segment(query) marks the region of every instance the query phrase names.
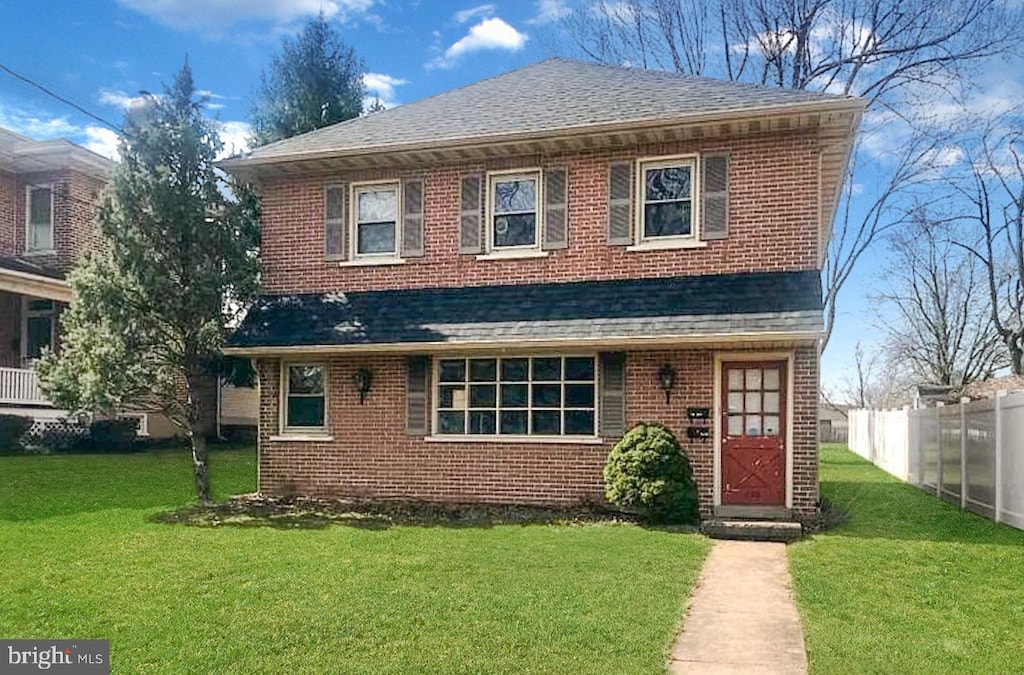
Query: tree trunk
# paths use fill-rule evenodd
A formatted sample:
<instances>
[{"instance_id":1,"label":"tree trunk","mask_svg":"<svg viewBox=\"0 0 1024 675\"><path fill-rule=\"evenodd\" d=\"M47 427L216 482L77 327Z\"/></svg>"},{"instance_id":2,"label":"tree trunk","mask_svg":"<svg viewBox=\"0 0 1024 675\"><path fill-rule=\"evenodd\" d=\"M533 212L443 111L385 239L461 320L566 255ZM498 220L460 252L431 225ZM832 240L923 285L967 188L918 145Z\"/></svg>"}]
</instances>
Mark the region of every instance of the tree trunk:
<instances>
[{"instance_id":1,"label":"tree trunk","mask_svg":"<svg viewBox=\"0 0 1024 675\"><path fill-rule=\"evenodd\" d=\"M193 431L190 435L196 490L199 501L204 506L212 505L211 486L209 475L208 462L207 443L203 434Z\"/></svg>"}]
</instances>

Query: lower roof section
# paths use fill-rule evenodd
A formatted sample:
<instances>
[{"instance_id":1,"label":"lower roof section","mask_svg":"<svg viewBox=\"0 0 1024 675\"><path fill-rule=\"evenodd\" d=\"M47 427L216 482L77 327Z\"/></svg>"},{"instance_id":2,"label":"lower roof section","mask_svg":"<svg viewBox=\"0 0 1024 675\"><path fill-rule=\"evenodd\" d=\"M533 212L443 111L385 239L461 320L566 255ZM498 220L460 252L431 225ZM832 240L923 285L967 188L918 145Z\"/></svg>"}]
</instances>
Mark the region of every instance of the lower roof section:
<instances>
[{"instance_id":1,"label":"lower roof section","mask_svg":"<svg viewBox=\"0 0 1024 675\"><path fill-rule=\"evenodd\" d=\"M20 257L0 257L0 291L20 294L55 300L67 303L71 301L72 294L70 284L64 279L61 271L28 258Z\"/></svg>"},{"instance_id":2,"label":"lower roof section","mask_svg":"<svg viewBox=\"0 0 1024 675\"><path fill-rule=\"evenodd\" d=\"M819 274L814 270L560 283L261 296L250 310L244 322L229 339L226 352L237 354L257 354L359 351L438 351L452 348L602 346L618 348L705 342L816 340L822 331L822 306Z\"/></svg>"}]
</instances>

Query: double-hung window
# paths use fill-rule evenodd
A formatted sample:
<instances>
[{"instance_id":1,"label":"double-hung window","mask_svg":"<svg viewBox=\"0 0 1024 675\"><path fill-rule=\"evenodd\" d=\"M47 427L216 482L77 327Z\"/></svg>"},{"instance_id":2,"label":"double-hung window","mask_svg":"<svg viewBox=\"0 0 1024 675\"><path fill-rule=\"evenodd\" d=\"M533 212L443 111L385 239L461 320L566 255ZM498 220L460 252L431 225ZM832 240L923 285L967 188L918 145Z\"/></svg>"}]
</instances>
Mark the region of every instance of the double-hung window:
<instances>
[{"instance_id":1,"label":"double-hung window","mask_svg":"<svg viewBox=\"0 0 1024 675\"><path fill-rule=\"evenodd\" d=\"M356 258L376 258L397 257L399 250L399 187L397 183L367 184L353 186L354 220L354 252Z\"/></svg>"},{"instance_id":2,"label":"double-hung window","mask_svg":"<svg viewBox=\"0 0 1024 675\"><path fill-rule=\"evenodd\" d=\"M664 159L641 161L639 175L639 193L641 202L638 214L639 241L659 241L696 238L697 233L696 212L696 160L692 158L670 158Z\"/></svg>"},{"instance_id":3,"label":"double-hung window","mask_svg":"<svg viewBox=\"0 0 1024 675\"><path fill-rule=\"evenodd\" d=\"M594 436L596 432L596 361L594 356L545 356L540 357L480 358L456 358L440 359L437 366L436 415L436 434L441 435L501 436Z\"/></svg>"},{"instance_id":4,"label":"double-hung window","mask_svg":"<svg viewBox=\"0 0 1024 675\"><path fill-rule=\"evenodd\" d=\"M505 173L490 174L488 178L488 224L489 248L492 252L510 250L539 248L539 243L540 171Z\"/></svg>"},{"instance_id":5,"label":"double-hung window","mask_svg":"<svg viewBox=\"0 0 1024 675\"><path fill-rule=\"evenodd\" d=\"M326 430L325 366L321 364L302 363L298 364L285 364L283 371L283 397L282 426L284 432L317 432Z\"/></svg>"},{"instance_id":6,"label":"double-hung window","mask_svg":"<svg viewBox=\"0 0 1024 675\"><path fill-rule=\"evenodd\" d=\"M26 194L26 252L45 252L52 251L54 247L53 222L53 193L52 186L28 186Z\"/></svg>"}]
</instances>

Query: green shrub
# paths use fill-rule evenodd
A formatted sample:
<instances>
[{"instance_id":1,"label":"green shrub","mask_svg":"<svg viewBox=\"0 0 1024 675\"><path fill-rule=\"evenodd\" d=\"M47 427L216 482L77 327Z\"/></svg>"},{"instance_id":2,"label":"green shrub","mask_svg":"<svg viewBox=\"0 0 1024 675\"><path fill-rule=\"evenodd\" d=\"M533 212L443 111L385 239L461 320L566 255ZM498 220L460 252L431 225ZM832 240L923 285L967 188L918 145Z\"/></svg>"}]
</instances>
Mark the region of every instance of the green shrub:
<instances>
[{"instance_id":1,"label":"green shrub","mask_svg":"<svg viewBox=\"0 0 1024 675\"><path fill-rule=\"evenodd\" d=\"M661 424L640 423L628 431L611 451L604 469L605 495L610 502L620 507L638 510L650 522L668 523L694 522L697 516L696 486L690 464L673 434Z\"/></svg>"},{"instance_id":2,"label":"green shrub","mask_svg":"<svg viewBox=\"0 0 1024 675\"><path fill-rule=\"evenodd\" d=\"M129 452L133 450L136 441L139 422L138 418L120 418L118 419L106 419L94 421L90 426L90 449L95 452L107 452L112 453Z\"/></svg>"},{"instance_id":3,"label":"green shrub","mask_svg":"<svg viewBox=\"0 0 1024 675\"><path fill-rule=\"evenodd\" d=\"M16 415L0 414L0 454L14 454L22 451L21 440L22 436L32 427L33 422L32 418Z\"/></svg>"}]
</instances>

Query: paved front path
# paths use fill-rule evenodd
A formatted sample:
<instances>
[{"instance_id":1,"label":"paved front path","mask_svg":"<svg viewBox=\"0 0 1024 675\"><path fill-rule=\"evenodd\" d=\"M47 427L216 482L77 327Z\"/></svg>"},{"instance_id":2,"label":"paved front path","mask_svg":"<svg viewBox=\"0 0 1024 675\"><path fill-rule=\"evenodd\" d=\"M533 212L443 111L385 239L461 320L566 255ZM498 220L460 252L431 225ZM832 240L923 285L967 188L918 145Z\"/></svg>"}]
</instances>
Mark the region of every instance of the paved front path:
<instances>
[{"instance_id":1,"label":"paved front path","mask_svg":"<svg viewBox=\"0 0 1024 675\"><path fill-rule=\"evenodd\" d=\"M709 554L692 597L683 628L674 645L668 668L673 673L807 673L807 660L799 618L791 593L785 543L717 541Z\"/></svg>"}]
</instances>

